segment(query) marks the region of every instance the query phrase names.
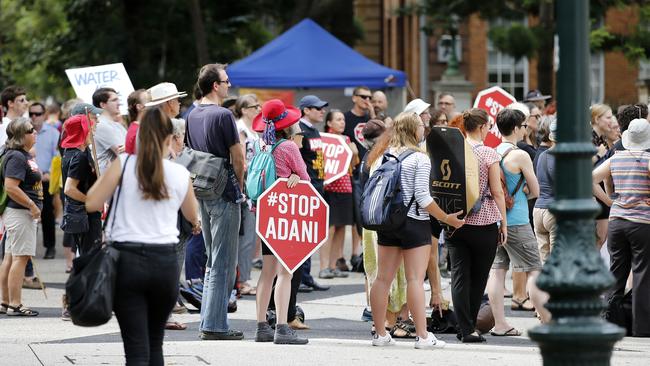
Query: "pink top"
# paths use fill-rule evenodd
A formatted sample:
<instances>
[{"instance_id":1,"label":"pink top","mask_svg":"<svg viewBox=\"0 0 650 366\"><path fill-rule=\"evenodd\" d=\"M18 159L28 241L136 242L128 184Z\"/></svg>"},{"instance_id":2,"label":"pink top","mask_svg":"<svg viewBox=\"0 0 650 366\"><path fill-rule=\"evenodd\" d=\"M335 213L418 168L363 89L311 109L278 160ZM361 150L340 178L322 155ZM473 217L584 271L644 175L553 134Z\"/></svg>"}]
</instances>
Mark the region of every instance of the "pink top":
<instances>
[{"instance_id":1,"label":"pink top","mask_svg":"<svg viewBox=\"0 0 650 366\"><path fill-rule=\"evenodd\" d=\"M273 157L275 158L276 166L276 173L278 178L288 178L293 173L297 174L301 180L310 182L310 178L307 172L305 163L296 144L291 141L284 141L278 145L273 152Z\"/></svg>"},{"instance_id":2,"label":"pink top","mask_svg":"<svg viewBox=\"0 0 650 366\"><path fill-rule=\"evenodd\" d=\"M489 187L487 187L489 179L489 169L492 164L498 163L501 159L498 153L492 148L485 146L481 146L473 149L479 163L480 176L479 177L479 192L490 195L490 198L485 199L482 204L481 209L475 213L470 213L465 219L466 224L478 226L483 226L492 224L502 220L501 214L496 203L490 194Z\"/></svg>"},{"instance_id":3,"label":"pink top","mask_svg":"<svg viewBox=\"0 0 650 366\"><path fill-rule=\"evenodd\" d=\"M137 132L139 127L139 123L136 123L135 121L130 124L130 125L128 129L125 141L125 152L128 154L135 154L136 152L136 146Z\"/></svg>"}]
</instances>

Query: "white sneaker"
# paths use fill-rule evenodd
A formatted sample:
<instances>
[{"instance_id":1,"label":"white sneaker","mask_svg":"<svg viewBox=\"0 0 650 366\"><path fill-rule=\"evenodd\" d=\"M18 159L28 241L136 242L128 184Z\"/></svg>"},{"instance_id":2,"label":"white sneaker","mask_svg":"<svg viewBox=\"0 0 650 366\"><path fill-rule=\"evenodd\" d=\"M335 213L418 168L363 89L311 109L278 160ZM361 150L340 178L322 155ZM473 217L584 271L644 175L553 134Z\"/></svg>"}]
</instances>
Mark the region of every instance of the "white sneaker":
<instances>
[{"instance_id":1,"label":"white sneaker","mask_svg":"<svg viewBox=\"0 0 650 366\"><path fill-rule=\"evenodd\" d=\"M381 336L377 333L373 336L372 345L375 346L381 347L386 346L392 346L396 344L396 342L391 336L388 332L384 335L386 336Z\"/></svg>"},{"instance_id":2,"label":"white sneaker","mask_svg":"<svg viewBox=\"0 0 650 366\"><path fill-rule=\"evenodd\" d=\"M414 347L416 349L426 349L441 348L445 348L446 342L439 340L435 337L433 333L428 332L428 336L425 340L417 336Z\"/></svg>"}]
</instances>

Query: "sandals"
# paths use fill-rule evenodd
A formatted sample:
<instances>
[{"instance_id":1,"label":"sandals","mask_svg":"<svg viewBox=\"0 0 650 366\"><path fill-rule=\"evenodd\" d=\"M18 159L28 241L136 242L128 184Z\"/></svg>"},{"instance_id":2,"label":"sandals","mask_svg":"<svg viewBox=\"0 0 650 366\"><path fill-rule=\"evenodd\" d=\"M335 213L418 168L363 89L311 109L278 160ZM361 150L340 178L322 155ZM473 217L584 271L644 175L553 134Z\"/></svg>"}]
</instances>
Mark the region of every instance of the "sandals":
<instances>
[{"instance_id":1,"label":"sandals","mask_svg":"<svg viewBox=\"0 0 650 366\"><path fill-rule=\"evenodd\" d=\"M240 288L240 294L242 295L246 295L255 296L257 292L256 291L256 287L254 287L248 284L249 283L244 283Z\"/></svg>"},{"instance_id":2,"label":"sandals","mask_svg":"<svg viewBox=\"0 0 650 366\"><path fill-rule=\"evenodd\" d=\"M414 327L409 324L405 321L401 321L396 323L396 325L391 329L389 333L394 338L416 338L416 333Z\"/></svg>"},{"instance_id":3,"label":"sandals","mask_svg":"<svg viewBox=\"0 0 650 366\"><path fill-rule=\"evenodd\" d=\"M9 305L5 303L0 303L0 314L6 314L8 309Z\"/></svg>"},{"instance_id":4,"label":"sandals","mask_svg":"<svg viewBox=\"0 0 650 366\"><path fill-rule=\"evenodd\" d=\"M38 316L40 312L36 311L35 311L23 306L22 304L19 305L14 307L9 305L8 308L7 312L7 316L22 316L29 317Z\"/></svg>"},{"instance_id":5,"label":"sandals","mask_svg":"<svg viewBox=\"0 0 650 366\"><path fill-rule=\"evenodd\" d=\"M530 303L530 298L526 298L525 300L521 301L512 298L511 302L512 300L511 310L516 311L534 311L535 309L531 302ZM528 304L528 306L525 305Z\"/></svg>"},{"instance_id":6,"label":"sandals","mask_svg":"<svg viewBox=\"0 0 650 366\"><path fill-rule=\"evenodd\" d=\"M187 329L187 325L176 321L170 321L165 324L165 329L170 330L183 330Z\"/></svg>"},{"instance_id":7,"label":"sandals","mask_svg":"<svg viewBox=\"0 0 650 366\"><path fill-rule=\"evenodd\" d=\"M489 333L493 336L497 336L501 337L508 336L521 336L522 334L521 332L513 327L508 330L504 332L500 332L492 331Z\"/></svg>"}]
</instances>

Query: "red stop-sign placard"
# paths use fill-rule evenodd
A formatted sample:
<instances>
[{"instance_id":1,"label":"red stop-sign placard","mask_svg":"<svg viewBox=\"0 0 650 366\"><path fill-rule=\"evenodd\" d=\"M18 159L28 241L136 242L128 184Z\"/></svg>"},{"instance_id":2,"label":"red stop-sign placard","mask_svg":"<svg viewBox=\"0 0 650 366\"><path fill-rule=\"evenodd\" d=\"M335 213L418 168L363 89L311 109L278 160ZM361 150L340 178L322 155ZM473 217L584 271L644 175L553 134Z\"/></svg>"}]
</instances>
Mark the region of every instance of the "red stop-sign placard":
<instances>
[{"instance_id":1,"label":"red stop-sign placard","mask_svg":"<svg viewBox=\"0 0 650 366\"><path fill-rule=\"evenodd\" d=\"M283 178L277 180L258 198L257 208L256 232L264 241L277 258L291 274L308 258L324 244L328 238L329 228L329 206L317 191L309 182L301 181L293 188L287 188L287 179Z\"/></svg>"},{"instance_id":2,"label":"red stop-sign placard","mask_svg":"<svg viewBox=\"0 0 650 366\"><path fill-rule=\"evenodd\" d=\"M494 86L479 92L474 102L474 108L479 108L485 110L489 116L489 121L492 126L490 132L484 141L485 146L496 147L501 143L501 135L495 123L496 117L499 111L500 111L512 103L516 102L516 99L502 88L497 86Z\"/></svg>"},{"instance_id":3,"label":"red stop-sign placard","mask_svg":"<svg viewBox=\"0 0 650 366\"><path fill-rule=\"evenodd\" d=\"M327 133L320 133L321 137L324 160L324 172L325 174L324 185L329 184L349 173L349 168L353 154L351 150L347 144L343 135L339 135Z\"/></svg>"}]
</instances>

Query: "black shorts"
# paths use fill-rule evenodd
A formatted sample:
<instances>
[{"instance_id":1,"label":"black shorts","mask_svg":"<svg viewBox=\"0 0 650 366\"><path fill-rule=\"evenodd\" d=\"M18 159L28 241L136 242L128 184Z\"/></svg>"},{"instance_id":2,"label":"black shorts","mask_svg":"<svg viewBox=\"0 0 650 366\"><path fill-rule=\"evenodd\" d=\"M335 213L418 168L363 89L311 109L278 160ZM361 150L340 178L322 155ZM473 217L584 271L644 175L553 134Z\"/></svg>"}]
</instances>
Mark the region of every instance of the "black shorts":
<instances>
[{"instance_id":1,"label":"black shorts","mask_svg":"<svg viewBox=\"0 0 650 366\"><path fill-rule=\"evenodd\" d=\"M610 207L606 204L600 200L596 198L597 202L600 206L601 207L601 211L600 212L596 218L596 220L601 220L610 218L609 217L610 211Z\"/></svg>"},{"instance_id":2,"label":"black shorts","mask_svg":"<svg viewBox=\"0 0 650 366\"><path fill-rule=\"evenodd\" d=\"M443 229L438 220L431 216L430 217L431 234L438 240Z\"/></svg>"},{"instance_id":3,"label":"black shorts","mask_svg":"<svg viewBox=\"0 0 650 366\"><path fill-rule=\"evenodd\" d=\"M338 227L341 226L354 225L353 194L351 193L338 193L325 191L325 195L324 197L329 206L329 225Z\"/></svg>"},{"instance_id":4,"label":"black shorts","mask_svg":"<svg viewBox=\"0 0 650 366\"><path fill-rule=\"evenodd\" d=\"M378 245L387 246L398 247L402 249L411 249L426 245L431 245L432 241L431 236L431 225L429 220L416 220L408 216L403 226L396 230L390 231L377 231L378 241Z\"/></svg>"}]
</instances>

